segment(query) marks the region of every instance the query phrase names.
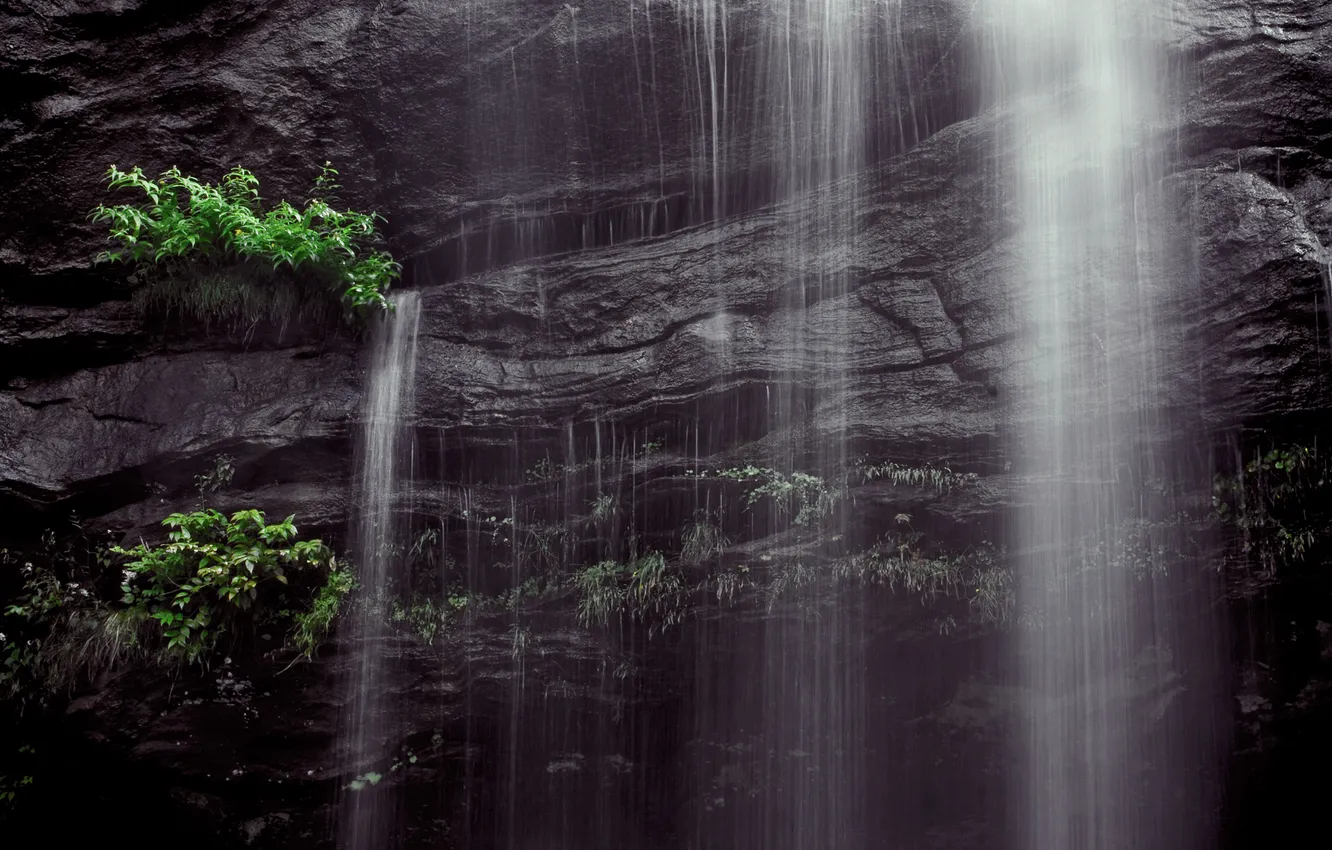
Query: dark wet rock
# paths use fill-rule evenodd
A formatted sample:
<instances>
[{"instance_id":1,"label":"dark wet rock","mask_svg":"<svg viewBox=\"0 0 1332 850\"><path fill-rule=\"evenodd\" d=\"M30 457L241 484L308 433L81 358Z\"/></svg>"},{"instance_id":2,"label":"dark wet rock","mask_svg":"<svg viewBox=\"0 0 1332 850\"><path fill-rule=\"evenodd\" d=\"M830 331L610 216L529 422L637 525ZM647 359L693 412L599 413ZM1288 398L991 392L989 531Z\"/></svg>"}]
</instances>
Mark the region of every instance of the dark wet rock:
<instances>
[{"instance_id":1,"label":"dark wet rock","mask_svg":"<svg viewBox=\"0 0 1332 850\"><path fill-rule=\"evenodd\" d=\"M352 457L364 382L364 356L346 336L205 334L143 322L113 275L88 270L98 237L84 215L102 197L98 176L111 161L215 174L238 161L261 175L271 197L296 199L325 158L342 168L347 203L381 210L424 302L415 438L426 477L415 494L420 513L450 516L448 546L482 564L502 560L460 510L578 524L571 553L597 552L614 535L586 523L586 504L606 487L638 506L628 533L675 542L699 487L685 472L757 459L828 427L826 410L844 403L854 456L949 463L983 474L980 484L945 494L855 481L856 539L873 541L904 513L957 549L990 537L1022 497L1022 482L1006 471L1025 378L1021 299L1009 284L1018 262L1004 114L984 107L970 2L912 2L876 90L878 137L857 185L858 243L834 262L847 286L798 313L796 294L812 260L791 249L790 217L814 211L812 200L765 197L772 152L756 140L753 84L729 92L724 191L714 197L698 83L709 53L691 48L699 21L669 4L637 3L435 3L269 0L224 4L154 0L0 2L0 155L0 504L7 533L30 535L74 512L128 534L195 499L193 479L221 452L237 457L237 478L216 504L259 507L336 538L352 516ZM419 762L388 780L408 790L421 843L495 840L505 806L530 807L527 824L549 823L583 800L605 820L569 828L591 846L611 836L660 835L686 821L733 830L752 799L754 761L703 735L690 711L727 701L699 672L743 680L772 613L754 591L732 612L716 606L667 638L575 629L566 597L518 656L511 621L486 622L437 655L403 645L395 688L413 729L367 770L412 746ZM1195 411L1198 443L1238 425L1328 410L1326 272L1332 233L1332 11L1315 0L1179 3L1172 43L1186 80L1179 113L1168 124L1182 157L1165 180L1171 236L1198 236L1157 290L1171 355L1157 364L1171 404ZM240 661L231 678L250 683L244 697L208 677L170 682L153 670L125 674L79 697L70 708L69 771L113 783L121 770L206 846L318 846L340 789L355 778L332 768L345 642L311 665ZM874 680L871 746L884 768L882 818L912 811L915 847L994 847L1003 814L1002 730L1018 697L992 681L994 636L969 628L941 635L936 619L899 603L876 609L865 651L879 669L910 672ZM1312 669L1278 688L1258 680L1239 690L1242 734L1296 738L1327 714L1326 675ZM798 547L744 514L733 557L762 558ZM763 4L732 4L730 61L758 63L743 47ZM829 392L817 351L846 344L854 352L845 391ZM1180 711L1169 674L1124 697ZM735 697L734 733L764 709L754 693ZM497 759L520 748L517 774ZM809 421L781 417L805 403Z\"/></svg>"},{"instance_id":2,"label":"dark wet rock","mask_svg":"<svg viewBox=\"0 0 1332 850\"><path fill-rule=\"evenodd\" d=\"M91 309L77 307L16 304L6 307L0 325L0 380L5 381L10 389L22 389L18 384L49 375L131 358L141 349L145 337L141 315L127 302L112 301Z\"/></svg>"},{"instance_id":3,"label":"dark wet rock","mask_svg":"<svg viewBox=\"0 0 1332 850\"><path fill-rule=\"evenodd\" d=\"M1187 0L1177 23L1175 44L1188 64L1184 72L1193 79L1183 100L1182 146L1187 155L1227 160L1238 167L1262 165L1275 171L1284 159L1286 174L1304 171L1326 172L1324 163L1332 149L1332 124L1323 99L1332 71L1332 55L1328 54L1327 33L1332 24L1332 11L1316 0L1266 0L1260 3L1238 4L1221 0Z\"/></svg>"},{"instance_id":4,"label":"dark wet rock","mask_svg":"<svg viewBox=\"0 0 1332 850\"><path fill-rule=\"evenodd\" d=\"M1319 210L1301 203L1298 197L1255 174L1230 171L1190 171L1173 178L1177 215L1198 234L1191 276L1175 278L1185 282L1170 306L1183 320L1191 358L1176 362L1171 380L1179 396L1189 392L1188 386L1201 387L1205 415L1216 428L1304 409L1326 409L1329 402L1325 358L1328 324L1326 271L1332 258L1322 244L1329 236L1310 216Z\"/></svg>"},{"instance_id":5,"label":"dark wet rock","mask_svg":"<svg viewBox=\"0 0 1332 850\"><path fill-rule=\"evenodd\" d=\"M798 202L716 227L692 229L670 238L570 255L538 264L513 266L426 292L422 379L453 394L425 400L419 412L424 423L453 427L543 427L563 419L641 421L755 388L774 393L779 382L794 383L797 392L811 392L830 350L852 344L850 414L852 436L910 451L913 444L943 443L941 430L957 435L958 443L994 433L1000 404L985 384L992 374L978 353L1009 341L1010 331L984 319L1004 293L971 276L979 254L1005 222L985 201L985 176L958 168L992 141L992 122L980 119L949 128L914 152L872 176L879 189L862 208L860 245L844 259L847 288L806 311L798 296L810 259L792 255L789 218L807 212ZM900 198L915 193L933 198L928 208ZM777 409L749 413L759 421Z\"/></svg>"},{"instance_id":6,"label":"dark wet rock","mask_svg":"<svg viewBox=\"0 0 1332 850\"><path fill-rule=\"evenodd\" d=\"M0 151L10 166L0 184L0 267L19 273L83 266L98 240L85 214L103 198L98 180L110 162L159 169L174 165L210 176L240 162L260 176L274 198L302 196L325 159L342 170L349 200L387 212L400 246L410 252L457 237L460 223L524 218L529 235L564 248L580 245L583 230L634 229L641 213L656 231L710 212L699 176L711 168L707 136L713 102L709 64L756 62L757 29L774 14L764 3L729 3L728 39L706 48L704 4L508 0L479 7L465 2L413 3L402 0L256 0L223 6L203 3L33 0L0 8L0 79L11 94L0 118ZM865 98L879 132L875 155L893 153L973 110L967 4L954 0L927 0L902 16L884 6L885 21L867 22L862 31L892 63L867 82ZM755 68L715 102L727 114L726 170L765 172L774 154L758 143L765 69ZM736 196L755 194L762 199L762 179ZM472 245L474 255L489 251L485 240Z\"/></svg>"},{"instance_id":7,"label":"dark wet rock","mask_svg":"<svg viewBox=\"0 0 1332 850\"><path fill-rule=\"evenodd\" d=\"M205 847L332 846L328 823L341 796L350 793L400 794L411 835L439 846L502 846L505 840L560 825L561 834L589 841L606 832L650 843L668 834L725 835L748 822L770 758L798 763L807 753L763 754L744 730L763 709L761 688L726 709L740 730L728 739L716 728L701 729L690 706L709 698L706 681L677 675L709 655L742 663L766 627L761 617L714 620L716 644L702 630L675 630L648 644L576 628L557 604L547 613L527 611L526 637L518 641L506 615L477 619L431 648L406 635L391 640L384 659L394 672L389 684L404 732L350 766L339 758L337 743L343 690L355 647L342 640L325 647L315 661L288 666L287 656L221 662L214 670L169 679L150 669L113 676L67 706L65 747L55 755L62 770L88 766L76 782L88 784L90 806L116 796L96 783L115 780L99 770L113 770L166 812L177 834ZM922 806L936 811L897 830L949 833L963 820L975 829L1000 814L992 783L1001 780L1001 735L1013 712L1006 689L981 680L979 643L946 639L936 632L916 641L872 635L865 646L873 663L900 665L912 652L936 660L932 673L907 681L882 679L869 694L864 743L893 778L894 812ZM954 793L962 787L990 796L992 804L976 809L974 795ZM561 821L574 805L596 817ZM629 801L650 793L653 801L636 807ZM82 837L84 826L73 824L68 835Z\"/></svg>"},{"instance_id":8,"label":"dark wet rock","mask_svg":"<svg viewBox=\"0 0 1332 850\"><path fill-rule=\"evenodd\" d=\"M344 484L346 471L341 461L349 444L348 419L358 400L352 356L312 348L248 353L197 352L192 354L154 355L101 368L85 369L54 379L27 382L0 395L0 482L11 522L18 526L46 515L48 521L72 512L95 517L140 500L159 505L192 489L193 476L205 471L214 456L227 451L243 459L237 486L262 486L293 481Z\"/></svg>"},{"instance_id":9,"label":"dark wet rock","mask_svg":"<svg viewBox=\"0 0 1332 850\"><path fill-rule=\"evenodd\" d=\"M569 73L601 81L583 105L600 128L639 80L625 59L646 36L619 7L470 9L463 5L251 3L224 9L147 3L41 4L4 18L10 71L24 80L6 151L17 166L1 207L12 258L4 284L22 300L5 305L0 323L8 439L45 433L90 445L45 467L39 441L0 478L28 503L59 503L121 469L141 467L158 455L202 457L230 441L291 444L292 434L349 435L355 415L349 389L323 390L321 381L357 382L345 355L314 365L315 353L234 352L194 381L183 367L164 372L145 358L175 356L139 327L127 302L52 308L32 272L83 266L92 249L77 234L105 153L189 150L220 162L243 158L281 193L296 192L303 178L292 153L344 146L350 197L374 202L405 229L447 235L464 207L507 189L499 171L533 197L569 195L565 136L528 125L483 136L475 114L510 120L525 113L512 98L563 93L540 120L568 120ZM421 425L451 429L459 446L511 445L517 430L556 443L592 418L614 419L634 429L691 417L700 405L733 405L738 419L714 451L734 455L768 437L762 404L780 379L807 394L819 380L812 361L787 347L793 328L792 294L802 269L783 248L795 203L714 226L687 228L674 237L568 254L545 263L516 265L427 290ZM1176 398L1204 397L1213 425L1322 406L1317 302L1330 224L1324 98L1332 59L1319 51L1328 13L1310 2L1266 3L1254 8L1196 0L1178 18L1176 43L1197 69L1180 124L1191 169L1176 175L1181 218L1200 228L1197 265L1172 277L1174 332L1190 356L1167 361ZM1002 115L990 114L950 126L862 180L861 239L847 262L848 292L811 313L811 343L856 344L846 408L852 437L867 452L911 457L950 456L997 469L1001 426L1023 381L1008 280L1015 263L1012 214L1004 195ZM905 49L902 70L963 84L926 60L947 53L964 70L969 22L947 2L934 2L905 16ZM266 404L211 384L244 373L274 375L295 367L295 393L315 392L299 425L274 408L246 420L204 410ZM631 134L598 138L596 194L631 199L659 150ZM680 18L662 13L654 39L664 86L681 87ZM506 81L483 70L512 44L549 52L505 95ZM667 121L670 168L693 172L684 119ZM149 386L174 385L155 416L132 411ZM494 146L535 139L554 147L528 152L530 170L513 170L517 155ZM56 417L60 398L76 391L88 412ZM578 17L581 69L558 65L573 47L572 17ZM820 329L823 312L849 316L847 329ZM147 442L107 453L96 445L114 440ZM278 376L273 398L292 396Z\"/></svg>"}]
</instances>

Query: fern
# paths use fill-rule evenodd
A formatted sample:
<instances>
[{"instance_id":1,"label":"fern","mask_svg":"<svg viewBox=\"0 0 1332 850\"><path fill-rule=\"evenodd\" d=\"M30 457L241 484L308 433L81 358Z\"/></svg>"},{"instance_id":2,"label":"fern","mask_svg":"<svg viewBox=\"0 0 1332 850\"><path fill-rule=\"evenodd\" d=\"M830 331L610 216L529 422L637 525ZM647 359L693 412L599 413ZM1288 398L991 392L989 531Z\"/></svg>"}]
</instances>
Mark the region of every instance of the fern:
<instances>
[{"instance_id":1,"label":"fern","mask_svg":"<svg viewBox=\"0 0 1332 850\"><path fill-rule=\"evenodd\" d=\"M980 479L976 473L956 473L946 466L938 467L931 465L915 467L903 465L892 462L886 462L879 464L863 465L858 469L864 481L882 479L897 486L906 486L927 487L946 492L952 489L974 485Z\"/></svg>"},{"instance_id":2,"label":"fern","mask_svg":"<svg viewBox=\"0 0 1332 850\"><path fill-rule=\"evenodd\" d=\"M229 171L216 186L170 168L154 181L138 167L123 172L113 164L107 172L108 188L139 190L146 199L141 204L99 205L91 214L92 220L107 223L115 247L99 255L99 261L138 263L144 283L136 300L145 308L179 312L199 319L224 318L242 321L326 312L340 302L353 316L369 309L390 309L386 293L400 273L400 265L379 248L378 214L336 209L326 200L336 189L336 172L326 162L311 199L300 208L283 201L265 211L259 192L259 180L240 166Z\"/></svg>"}]
</instances>

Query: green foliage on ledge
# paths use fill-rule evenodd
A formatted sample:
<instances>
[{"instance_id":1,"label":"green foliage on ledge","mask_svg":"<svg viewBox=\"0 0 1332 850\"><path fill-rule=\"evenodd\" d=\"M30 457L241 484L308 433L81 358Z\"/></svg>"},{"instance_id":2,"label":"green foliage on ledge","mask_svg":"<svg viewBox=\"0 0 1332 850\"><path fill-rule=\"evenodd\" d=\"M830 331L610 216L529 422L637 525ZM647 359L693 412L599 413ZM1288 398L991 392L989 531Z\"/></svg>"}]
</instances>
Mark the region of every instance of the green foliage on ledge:
<instances>
[{"instance_id":1,"label":"green foliage on ledge","mask_svg":"<svg viewBox=\"0 0 1332 850\"><path fill-rule=\"evenodd\" d=\"M812 526L832 512L841 494L831 487L820 477L797 471L786 473L770 468L751 465L721 470L715 474L719 478L741 482L747 485L745 497L746 506L751 507L765 499L769 499L781 517L791 516L795 526Z\"/></svg>"},{"instance_id":2,"label":"green foliage on ledge","mask_svg":"<svg viewBox=\"0 0 1332 850\"><path fill-rule=\"evenodd\" d=\"M327 634L355 582L320 540L301 540L291 517L271 525L257 509L226 514L203 508L188 514L172 514L162 522L169 530L166 543L91 547L79 553L48 547L47 556L20 561L4 551L0 560L19 568L23 585L6 603L0 618L0 699L34 704L129 661L155 662L171 666L207 665L214 653L251 643L259 629L286 632L288 644L308 658Z\"/></svg>"},{"instance_id":3,"label":"green foliage on ledge","mask_svg":"<svg viewBox=\"0 0 1332 850\"><path fill-rule=\"evenodd\" d=\"M272 596L278 585L289 585L291 572L310 570L336 572L331 551L319 540L297 540L294 516L270 525L258 510L239 511L229 518L215 510L207 509L185 514L173 514L162 522L170 529L167 543L156 547L143 543L130 549L114 547L111 552L129 559L125 567L121 601L132 616L157 623L164 655L193 664L205 659L223 635L233 631L239 618L251 613L263 597Z\"/></svg>"},{"instance_id":4,"label":"green foliage on ledge","mask_svg":"<svg viewBox=\"0 0 1332 850\"><path fill-rule=\"evenodd\" d=\"M669 565L662 554L654 550L626 564L608 560L578 570L572 577L572 583L577 595L579 621L585 627L608 625L613 616L627 615L636 619L653 619L652 630L669 628L683 620L690 590L678 570Z\"/></svg>"},{"instance_id":5,"label":"green foliage on ledge","mask_svg":"<svg viewBox=\"0 0 1332 850\"><path fill-rule=\"evenodd\" d=\"M401 271L398 263L377 247L382 241L376 222L384 220L377 214L335 209L330 201L337 188L337 172L326 163L308 201L300 208L284 200L265 211L256 176L241 167L234 168L216 185L198 180L173 167L154 180L137 167L125 172L112 164L106 178L110 189L139 190L147 200L138 204L100 205L90 214L94 221L107 222L115 248L98 256L100 261L138 263L136 301L147 311L175 313L204 322L252 323L263 319L322 318L340 309L348 317L391 307L386 293Z\"/></svg>"},{"instance_id":6,"label":"green foliage on ledge","mask_svg":"<svg viewBox=\"0 0 1332 850\"><path fill-rule=\"evenodd\" d=\"M1217 475L1213 488L1213 515L1237 537L1239 556L1235 565L1250 569L1254 578L1261 582L1274 580L1279 574L1297 574L1322 565L1316 556L1332 537L1332 460L1315 445L1278 445L1256 453L1233 475Z\"/></svg>"}]
</instances>

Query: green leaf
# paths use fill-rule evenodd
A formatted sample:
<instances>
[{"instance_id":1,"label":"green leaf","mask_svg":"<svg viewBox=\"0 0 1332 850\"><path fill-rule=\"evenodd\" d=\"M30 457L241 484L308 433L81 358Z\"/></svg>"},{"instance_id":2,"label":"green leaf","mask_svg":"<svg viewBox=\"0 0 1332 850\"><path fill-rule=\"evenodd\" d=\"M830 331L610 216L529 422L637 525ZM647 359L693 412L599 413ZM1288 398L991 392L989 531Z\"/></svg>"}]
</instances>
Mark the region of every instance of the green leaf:
<instances>
[{"instance_id":1,"label":"green leaf","mask_svg":"<svg viewBox=\"0 0 1332 850\"><path fill-rule=\"evenodd\" d=\"M167 309L176 308L206 321L215 318L240 318L258 310L278 310L279 298L257 307L247 283L219 284L234 274L249 275L255 267L245 263L248 257L272 268L279 284L288 282L281 269L296 269L313 280L332 282L342 277L349 266L363 266L363 274L333 294L335 306L340 295L353 305L392 309L384 294L400 272L400 266L373 245L380 239L375 222L384 220L377 214L335 210L323 199L313 199L300 211L284 201L264 212L257 177L240 167L230 170L215 186L171 168L154 181L137 168L129 172L109 170L105 178L110 189L136 189L146 200L136 204L98 205L89 215L94 221L106 223L114 247L99 254L100 261L133 260L144 264L143 275ZM331 187L331 170L320 174L316 186ZM207 278L212 289L205 295L201 291ZM177 278L182 261L188 273ZM228 258L219 267L217 258Z\"/></svg>"}]
</instances>

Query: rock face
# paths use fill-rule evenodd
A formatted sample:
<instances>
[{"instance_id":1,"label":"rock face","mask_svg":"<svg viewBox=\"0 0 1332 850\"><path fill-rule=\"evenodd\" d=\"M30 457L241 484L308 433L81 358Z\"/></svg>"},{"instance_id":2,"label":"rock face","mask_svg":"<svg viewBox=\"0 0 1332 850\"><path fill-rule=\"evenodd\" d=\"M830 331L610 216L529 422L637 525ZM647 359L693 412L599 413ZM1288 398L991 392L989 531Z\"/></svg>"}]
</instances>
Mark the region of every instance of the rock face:
<instances>
[{"instance_id":1,"label":"rock face","mask_svg":"<svg viewBox=\"0 0 1332 850\"><path fill-rule=\"evenodd\" d=\"M304 193L322 161L331 159L342 170L352 198L389 213L401 246L411 254L456 237L463 223L529 217L550 250L567 248L585 226L629 226L640 210L659 206L656 229L709 211L690 195L711 169L764 171L772 154L754 143L764 79L752 53L762 47L757 29L777 13L765 3L597 2L576 6L545 0L509 0L480 7L451 0L268 0L220 7L202 3L45 1L7 4L0 26L6 87L17 94L0 124L5 161L26 164L6 174L0 261L23 271L81 267L97 237L83 216L102 199L98 179L110 162L210 173L241 162L265 179L274 198ZM891 60L864 94L884 132L876 134L883 156L901 149L963 115L974 98L966 85L967 4L950 0L923 0L884 21L867 22L865 30ZM711 163L713 104L727 111L726 164ZM722 92L709 81L727 60L751 65ZM716 18L724 4L729 23L723 32Z\"/></svg>"},{"instance_id":2,"label":"rock face","mask_svg":"<svg viewBox=\"0 0 1332 850\"><path fill-rule=\"evenodd\" d=\"M804 444L842 408L854 455L947 463L983 474L981 489L942 497L907 488L860 487L853 533L871 540L907 511L932 532L969 543L994 533L1021 492L1005 472L1026 379L1007 114L985 102L984 16L960 0L897 3L864 37L883 62L866 84L873 138L856 190L857 244L831 261L849 281L838 302L792 305L811 259L791 253L792 222L816 212L817 199L770 196L777 154L765 141L763 28L774 10L763 2L458 2L263 0L226 4L137 0L0 2L0 80L10 92L0 122L0 374L0 535L17 539L75 513L122 532L142 531L193 494L193 478L223 451L237 458L237 475L221 506L257 505L337 538L347 526L365 364L355 338L266 328L247 337L152 326L132 311L115 281L88 267L99 237L84 216L102 197L97 177L111 161L213 174L239 161L262 177L270 197L297 197L325 158L342 168L348 204L379 209L424 301L414 426L421 476L412 511L447 519L444 548L467 565L488 564L487 535L460 517L465 505L534 526L583 520L590 500L613 490L626 513L622 528L583 530L562 555L578 563L614 538L670 539L690 519L697 487L682 471L747 461ZM528 625L536 643L518 651L519 623L482 617L452 639L443 658L404 643L401 695L413 734L386 746L385 759L416 755L388 780L403 793L413 842L545 847L542 834L582 843L704 847L750 815L754 764L706 736L690 714L719 697L699 671L743 668L742 648L761 640L766 613L758 601L650 641L634 627L616 637L574 628L565 598ZM1165 284L1163 387L1219 445L1232 428L1327 411L1328 243L1332 227L1332 9L1315 0L1177 2L1167 45L1187 73L1170 132L1181 154L1164 182L1172 214L1160 225L1190 244ZM318 663L280 674L277 661L240 662L177 691L148 672L117 677L70 705L67 758L99 777L130 769L213 846L320 846L345 776L333 756L345 640ZM883 822L912 847L995 847L1005 805L1000 742L1020 697L996 681L997 638L967 627L947 637L890 596L873 597L864 657L903 676L870 683L867 748L891 764L871 781ZM840 396L819 385L818 345L846 346L852 378ZM746 518L727 532L751 554L780 549ZM810 416L795 422L773 416L774 392L809 402ZM1170 705L1172 670L1131 697ZM580 800L591 800L592 822L566 823Z\"/></svg>"}]
</instances>

